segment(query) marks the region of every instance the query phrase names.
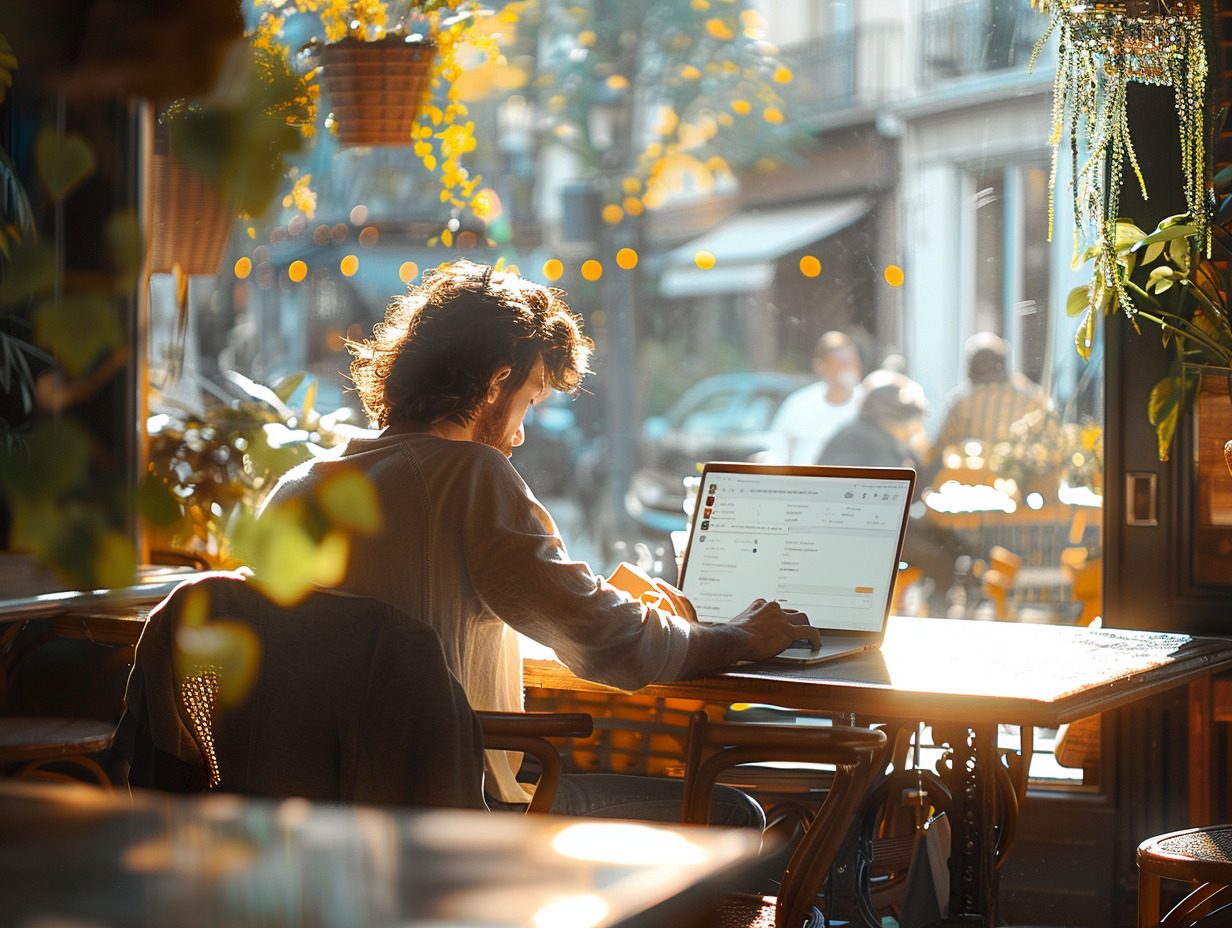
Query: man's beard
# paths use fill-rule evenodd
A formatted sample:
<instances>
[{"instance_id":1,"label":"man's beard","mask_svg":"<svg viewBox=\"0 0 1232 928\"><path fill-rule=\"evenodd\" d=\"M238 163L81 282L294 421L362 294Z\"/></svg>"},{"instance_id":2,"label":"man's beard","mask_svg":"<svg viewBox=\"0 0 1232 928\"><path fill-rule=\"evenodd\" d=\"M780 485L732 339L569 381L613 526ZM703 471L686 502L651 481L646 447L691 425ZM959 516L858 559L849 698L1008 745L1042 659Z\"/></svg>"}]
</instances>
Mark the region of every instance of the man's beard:
<instances>
[{"instance_id":1,"label":"man's beard","mask_svg":"<svg viewBox=\"0 0 1232 928\"><path fill-rule=\"evenodd\" d=\"M514 433L510 430L509 414L514 396L513 391L503 389L499 391L497 402L493 404L486 404L482 406L476 418L474 440L494 448L510 458L513 450L512 438Z\"/></svg>"}]
</instances>

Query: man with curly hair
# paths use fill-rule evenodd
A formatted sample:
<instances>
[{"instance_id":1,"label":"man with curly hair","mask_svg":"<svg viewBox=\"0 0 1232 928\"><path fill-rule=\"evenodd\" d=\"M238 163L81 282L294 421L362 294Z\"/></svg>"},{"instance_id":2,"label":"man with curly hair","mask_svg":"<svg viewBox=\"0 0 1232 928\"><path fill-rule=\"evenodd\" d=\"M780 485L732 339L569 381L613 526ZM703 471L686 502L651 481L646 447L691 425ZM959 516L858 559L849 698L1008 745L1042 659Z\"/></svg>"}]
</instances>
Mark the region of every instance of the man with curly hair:
<instances>
[{"instance_id":1,"label":"man with curly hair","mask_svg":"<svg viewBox=\"0 0 1232 928\"><path fill-rule=\"evenodd\" d=\"M740 661L769 658L799 638L818 639L802 614L759 599L728 624L702 625L680 590L658 581L677 615L638 602L569 557L553 520L508 460L524 437L522 421L530 406L547 398L554 389L575 394L588 372L592 346L560 292L511 273L461 260L424 275L423 283L393 299L371 338L353 346L352 376L370 420L383 431L377 437L350 440L340 454L316 459L289 472L267 500L266 509L304 496L345 469L359 471L372 483L382 508L383 526L376 534L354 536L342 590L381 598L437 628L450 666L477 710L517 711L522 707L521 659L516 631L552 649L563 663L582 678L631 691L657 680L687 679ZM601 774L586 774L562 784L554 811L641 818L662 798L603 786ZM496 804L528 801L509 754L488 752L486 785Z\"/></svg>"}]
</instances>

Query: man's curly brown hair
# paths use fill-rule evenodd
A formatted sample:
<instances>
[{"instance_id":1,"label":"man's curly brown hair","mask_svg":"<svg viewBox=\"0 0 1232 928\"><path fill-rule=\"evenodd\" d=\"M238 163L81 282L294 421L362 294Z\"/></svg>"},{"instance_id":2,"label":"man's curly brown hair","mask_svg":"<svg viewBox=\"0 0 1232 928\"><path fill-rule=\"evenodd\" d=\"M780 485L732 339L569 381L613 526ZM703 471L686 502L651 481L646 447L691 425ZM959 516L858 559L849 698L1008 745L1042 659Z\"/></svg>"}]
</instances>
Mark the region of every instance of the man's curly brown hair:
<instances>
[{"instance_id":1,"label":"man's curly brown hair","mask_svg":"<svg viewBox=\"0 0 1232 928\"><path fill-rule=\"evenodd\" d=\"M564 300L564 291L533 283L512 272L461 260L424 273L422 282L389 302L383 322L375 325L372 338L347 345L354 357L350 374L370 421L382 428L395 423L433 423L445 420L463 425L473 420L488 392L492 375L505 364L512 369L507 386L521 387L538 359L543 358L546 382L556 390L576 394L589 370L593 342L581 332L580 321Z\"/></svg>"}]
</instances>

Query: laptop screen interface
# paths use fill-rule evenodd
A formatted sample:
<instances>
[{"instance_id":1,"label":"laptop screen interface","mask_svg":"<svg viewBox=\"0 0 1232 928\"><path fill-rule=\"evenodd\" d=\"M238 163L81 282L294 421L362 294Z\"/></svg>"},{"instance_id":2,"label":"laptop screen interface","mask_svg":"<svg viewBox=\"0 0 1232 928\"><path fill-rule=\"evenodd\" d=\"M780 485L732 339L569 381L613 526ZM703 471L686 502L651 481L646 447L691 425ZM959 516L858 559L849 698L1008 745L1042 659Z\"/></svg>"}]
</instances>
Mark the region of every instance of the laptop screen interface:
<instances>
[{"instance_id":1,"label":"laptop screen interface","mask_svg":"<svg viewBox=\"0 0 1232 928\"><path fill-rule=\"evenodd\" d=\"M701 621L728 622L759 597L808 613L810 624L827 629L877 633L882 629L897 568L901 525L909 501L910 483L904 480L841 476L811 476L707 471L700 487L682 584Z\"/></svg>"}]
</instances>

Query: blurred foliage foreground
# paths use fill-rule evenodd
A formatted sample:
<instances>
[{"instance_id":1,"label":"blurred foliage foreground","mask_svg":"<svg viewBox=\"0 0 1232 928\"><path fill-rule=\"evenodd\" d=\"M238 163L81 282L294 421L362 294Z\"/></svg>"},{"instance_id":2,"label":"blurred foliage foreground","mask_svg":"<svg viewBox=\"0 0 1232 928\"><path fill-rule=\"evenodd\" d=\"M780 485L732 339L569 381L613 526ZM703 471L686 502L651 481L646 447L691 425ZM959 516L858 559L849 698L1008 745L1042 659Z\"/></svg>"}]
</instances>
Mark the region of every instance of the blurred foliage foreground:
<instances>
[{"instance_id":1,"label":"blurred foliage foreground","mask_svg":"<svg viewBox=\"0 0 1232 928\"><path fill-rule=\"evenodd\" d=\"M380 526L380 513L373 489L361 475L344 473L318 488L311 496L270 509L258 522L256 513L281 476L297 465L329 451L360 430L348 424L349 409L322 415L314 408L316 382L307 383L301 408L288 405L305 380L303 373L290 374L268 387L230 371L227 378L239 398L201 410L183 409L168 400L154 400L160 411L147 422L150 441L147 479L169 488L175 504L175 518L151 525L149 540L155 560L185 560L213 569L251 568L267 594L282 604L298 600L312 584L330 586L339 582L348 559L350 534L376 531Z\"/></svg>"}]
</instances>

